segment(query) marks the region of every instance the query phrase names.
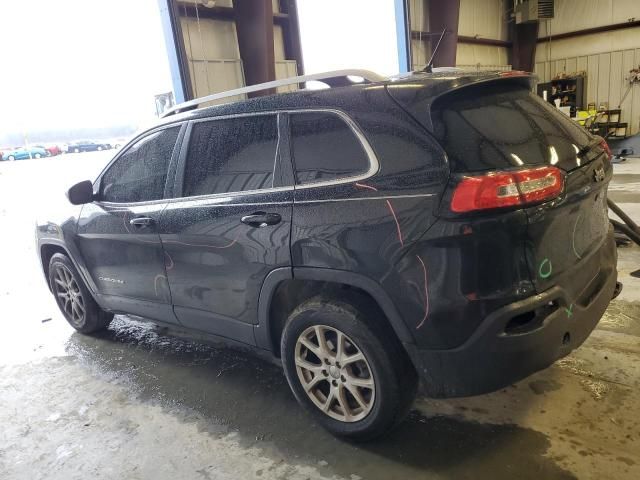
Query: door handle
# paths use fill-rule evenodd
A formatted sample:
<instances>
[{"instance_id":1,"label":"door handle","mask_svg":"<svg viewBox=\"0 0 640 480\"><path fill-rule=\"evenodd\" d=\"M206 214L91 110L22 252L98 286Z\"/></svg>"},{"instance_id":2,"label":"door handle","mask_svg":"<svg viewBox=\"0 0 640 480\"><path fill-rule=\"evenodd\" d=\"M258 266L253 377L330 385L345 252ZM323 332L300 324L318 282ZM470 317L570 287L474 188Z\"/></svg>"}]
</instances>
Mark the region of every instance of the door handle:
<instances>
[{"instance_id":1,"label":"door handle","mask_svg":"<svg viewBox=\"0 0 640 480\"><path fill-rule=\"evenodd\" d=\"M130 225L131 225L138 228L151 226L155 223L153 219L149 217L136 217L138 218L134 218L129 221Z\"/></svg>"},{"instance_id":2,"label":"door handle","mask_svg":"<svg viewBox=\"0 0 640 480\"><path fill-rule=\"evenodd\" d=\"M273 225L277 224L281 222L281 215L274 213L256 212L250 215L244 216L241 218L241 222L253 227L261 228L266 226Z\"/></svg>"}]
</instances>

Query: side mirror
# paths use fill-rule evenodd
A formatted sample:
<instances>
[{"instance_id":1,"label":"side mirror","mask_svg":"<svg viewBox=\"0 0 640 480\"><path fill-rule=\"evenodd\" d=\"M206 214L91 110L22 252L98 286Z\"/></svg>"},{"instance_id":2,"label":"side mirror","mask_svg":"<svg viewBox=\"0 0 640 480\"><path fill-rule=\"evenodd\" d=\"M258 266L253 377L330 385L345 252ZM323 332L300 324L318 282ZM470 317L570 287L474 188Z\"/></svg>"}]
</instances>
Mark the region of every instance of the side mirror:
<instances>
[{"instance_id":1,"label":"side mirror","mask_svg":"<svg viewBox=\"0 0 640 480\"><path fill-rule=\"evenodd\" d=\"M93 186L92 181L86 180L76 184L70 188L67 192L67 197L70 202L74 205L80 205L90 203L94 200Z\"/></svg>"}]
</instances>

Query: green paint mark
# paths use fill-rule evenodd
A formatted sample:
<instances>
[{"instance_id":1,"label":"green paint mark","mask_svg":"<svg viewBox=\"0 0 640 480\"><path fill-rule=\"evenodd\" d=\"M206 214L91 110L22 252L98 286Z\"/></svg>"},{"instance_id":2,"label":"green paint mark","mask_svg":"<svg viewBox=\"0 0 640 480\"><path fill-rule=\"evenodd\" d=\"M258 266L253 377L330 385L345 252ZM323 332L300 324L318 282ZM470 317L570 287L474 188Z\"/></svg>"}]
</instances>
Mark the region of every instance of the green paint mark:
<instances>
[{"instance_id":1,"label":"green paint mark","mask_svg":"<svg viewBox=\"0 0 640 480\"><path fill-rule=\"evenodd\" d=\"M564 309L567 314L568 318L570 318L573 314L572 309L573 311L573 305L572 303L569 307Z\"/></svg>"},{"instance_id":2,"label":"green paint mark","mask_svg":"<svg viewBox=\"0 0 640 480\"><path fill-rule=\"evenodd\" d=\"M540 264L538 273L541 278L544 279L548 278L551 275L552 271L552 265L549 259L545 258Z\"/></svg>"}]
</instances>

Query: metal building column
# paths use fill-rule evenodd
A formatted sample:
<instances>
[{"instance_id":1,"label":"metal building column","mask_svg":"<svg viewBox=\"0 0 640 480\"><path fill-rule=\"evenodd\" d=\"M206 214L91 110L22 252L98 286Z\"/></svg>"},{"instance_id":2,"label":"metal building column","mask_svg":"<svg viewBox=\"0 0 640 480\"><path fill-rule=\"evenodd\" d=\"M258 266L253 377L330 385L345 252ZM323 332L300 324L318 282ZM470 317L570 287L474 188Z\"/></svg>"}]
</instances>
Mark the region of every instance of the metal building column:
<instances>
[{"instance_id":1,"label":"metal building column","mask_svg":"<svg viewBox=\"0 0 640 480\"><path fill-rule=\"evenodd\" d=\"M169 65L175 102L180 103L189 100L193 98L192 89L181 26L176 10L176 5L174 0L158 0L158 4Z\"/></svg>"},{"instance_id":2,"label":"metal building column","mask_svg":"<svg viewBox=\"0 0 640 480\"><path fill-rule=\"evenodd\" d=\"M456 64L456 57L458 38L458 26L459 20L460 0L429 0L429 29L430 33L440 32L446 28L447 32L443 38L433 62L433 67L454 67ZM431 44L432 52L435 47L438 37L431 36Z\"/></svg>"},{"instance_id":3,"label":"metal building column","mask_svg":"<svg viewBox=\"0 0 640 480\"><path fill-rule=\"evenodd\" d=\"M410 13L408 0L394 0L396 30L399 73L409 72L411 69L411 39L410 34L411 30L410 21Z\"/></svg>"},{"instance_id":4,"label":"metal building column","mask_svg":"<svg viewBox=\"0 0 640 480\"><path fill-rule=\"evenodd\" d=\"M514 24L511 28L512 47L510 51L512 68L515 70L521 70L531 72L534 70L536 48L538 37L539 22L527 22L529 23Z\"/></svg>"},{"instance_id":5,"label":"metal building column","mask_svg":"<svg viewBox=\"0 0 640 480\"><path fill-rule=\"evenodd\" d=\"M288 21L282 25L283 30L285 57L296 61L298 75L304 75L304 66L302 50L300 38L299 23L296 0L280 0L280 5L281 11L288 15Z\"/></svg>"},{"instance_id":6,"label":"metal building column","mask_svg":"<svg viewBox=\"0 0 640 480\"><path fill-rule=\"evenodd\" d=\"M273 8L271 0L234 0L234 9L239 49L243 64L246 86L275 80L275 66L273 20ZM275 92L271 90L256 92L249 96L269 95Z\"/></svg>"}]
</instances>

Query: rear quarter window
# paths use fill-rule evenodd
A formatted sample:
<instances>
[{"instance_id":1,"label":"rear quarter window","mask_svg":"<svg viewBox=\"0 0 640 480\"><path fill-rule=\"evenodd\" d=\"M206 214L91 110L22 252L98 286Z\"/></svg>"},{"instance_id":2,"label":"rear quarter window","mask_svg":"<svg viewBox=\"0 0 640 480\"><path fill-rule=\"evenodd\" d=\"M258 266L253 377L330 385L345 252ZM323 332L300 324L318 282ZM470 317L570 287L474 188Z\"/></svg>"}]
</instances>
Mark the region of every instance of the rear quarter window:
<instances>
[{"instance_id":1,"label":"rear quarter window","mask_svg":"<svg viewBox=\"0 0 640 480\"><path fill-rule=\"evenodd\" d=\"M431 108L435 135L449 156L452 170L459 172L479 171L531 165L557 164L561 167L575 166L577 150L589 144L592 137L583 129L563 114L526 89L519 87L496 85L485 85L465 88L439 98Z\"/></svg>"},{"instance_id":2,"label":"rear quarter window","mask_svg":"<svg viewBox=\"0 0 640 480\"><path fill-rule=\"evenodd\" d=\"M291 140L291 146L295 169L296 184L306 184L356 176L367 171L369 167L369 160L362 144L350 126L336 114L329 112L305 112L291 114L290 118Z\"/></svg>"}]
</instances>

